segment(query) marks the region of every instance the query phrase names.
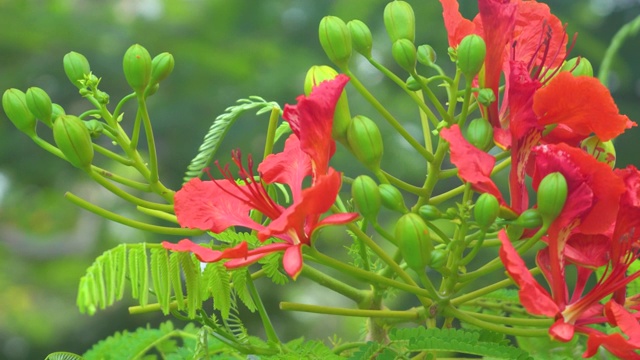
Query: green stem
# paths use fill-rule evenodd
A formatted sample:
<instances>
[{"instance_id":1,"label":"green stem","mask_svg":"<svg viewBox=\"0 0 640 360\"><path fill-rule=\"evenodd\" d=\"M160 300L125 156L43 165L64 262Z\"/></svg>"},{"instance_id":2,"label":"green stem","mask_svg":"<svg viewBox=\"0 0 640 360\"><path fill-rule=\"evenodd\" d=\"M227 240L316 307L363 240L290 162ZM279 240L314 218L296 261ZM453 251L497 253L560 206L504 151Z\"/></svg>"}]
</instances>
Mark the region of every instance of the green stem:
<instances>
[{"instance_id":1,"label":"green stem","mask_svg":"<svg viewBox=\"0 0 640 360\"><path fill-rule=\"evenodd\" d=\"M158 168L158 162L157 155L152 127L148 112L147 106L145 100L143 96L138 96L138 105L141 112L142 120L144 128L147 141L148 152L149 158L149 169L150 173L149 178L149 182L153 184L157 183L159 179Z\"/></svg>"},{"instance_id":2,"label":"green stem","mask_svg":"<svg viewBox=\"0 0 640 360\"><path fill-rule=\"evenodd\" d=\"M415 310L402 311L386 310L373 310L351 309L314 305L286 302L280 302L280 310L291 311L296 311L343 316L363 317L396 319L419 320L420 316L419 312Z\"/></svg>"},{"instance_id":3,"label":"green stem","mask_svg":"<svg viewBox=\"0 0 640 360\"><path fill-rule=\"evenodd\" d=\"M117 119L121 112L121 108L123 107L125 103L132 99L136 97L136 93L134 92L122 98L118 104L117 105L113 113L113 118Z\"/></svg>"},{"instance_id":4,"label":"green stem","mask_svg":"<svg viewBox=\"0 0 640 360\"><path fill-rule=\"evenodd\" d=\"M253 299L264 327L265 332L269 341L275 344L279 344L281 343L266 310L259 294L251 277L252 276L247 275L247 280L246 284Z\"/></svg>"},{"instance_id":5,"label":"green stem","mask_svg":"<svg viewBox=\"0 0 640 360\"><path fill-rule=\"evenodd\" d=\"M357 289L322 272L312 267L305 264L302 269L301 275L308 279L313 281L318 284L334 291L354 301L359 305L367 302L370 298L370 291L368 291Z\"/></svg>"},{"instance_id":6,"label":"green stem","mask_svg":"<svg viewBox=\"0 0 640 360\"><path fill-rule=\"evenodd\" d=\"M420 195L423 191L422 187L415 186L405 182L391 175L383 170L380 170L385 176L389 182L391 184L399 188L408 192L416 195Z\"/></svg>"},{"instance_id":7,"label":"green stem","mask_svg":"<svg viewBox=\"0 0 640 360\"><path fill-rule=\"evenodd\" d=\"M634 35L640 31L640 14L637 17L620 28L617 33L613 37L611 42L604 55L598 75L599 80L606 85L608 81L608 77L612 61L625 40L629 37Z\"/></svg>"},{"instance_id":8,"label":"green stem","mask_svg":"<svg viewBox=\"0 0 640 360\"><path fill-rule=\"evenodd\" d=\"M99 167L92 165L91 168L92 172L94 172L103 177L134 189L146 192L150 192L151 190L150 186L147 184L135 181L121 176L108 171Z\"/></svg>"},{"instance_id":9,"label":"green stem","mask_svg":"<svg viewBox=\"0 0 640 360\"><path fill-rule=\"evenodd\" d=\"M366 343L364 342L352 342L350 343L345 343L337 346L332 349L333 353L337 355L339 355L343 352L348 350L357 348L366 345Z\"/></svg>"},{"instance_id":10,"label":"green stem","mask_svg":"<svg viewBox=\"0 0 640 360\"><path fill-rule=\"evenodd\" d=\"M179 224L176 215L172 214L162 211L151 209L146 208L141 206L136 206L137 210L144 214L152 216L156 218L164 220L172 223Z\"/></svg>"},{"instance_id":11,"label":"green stem","mask_svg":"<svg viewBox=\"0 0 640 360\"><path fill-rule=\"evenodd\" d=\"M364 86L350 70L346 69L344 73L351 78L351 83L368 102L375 108L396 131L423 157L428 161L433 161L433 154L424 147L414 138L409 133L391 114Z\"/></svg>"},{"instance_id":12,"label":"green stem","mask_svg":"<svg viewBox=\"0 0 640 360\"><path fill-rule=\"evenodd\" d=\"M105 156L122 164L127 166L131 166L133 165L133 161L117 154L97 144L93 143L93 149L97 152Z\"/></svg>"},{"instance_id":13,"label":"green stem","mask_svg":"<svg viewBox=\"0 0 640 360\"><path fill-rule=\"evenodd\" d=\"M506 287L513 284L513 279L508 278L477 290L467 293L455 298L450 301L451 305L456 306L475 299L498 290Z\"/></svg>"},{"instance_id":14,"label":"green stem","mask_svg":"<svg viewBox=\"0 0 640 360\"><path fill-rule=\"evenodd\" d=\"M307 248L309 254L304 257L314 262L333 268L353 277L358 278L372 284L384 285L402 290L420 297L428 297L432 295L426 290L415 285L411 285L388 278L374 273L365 271L359 268L341 262L331 257L327 256L312 248ZM430 302L432 300L425 299Z\"/></svg>"},{"instance_id":15,"label":"green stem","mask_svg":"<svg viewBox=\"0 0 640 360\"><path fill-rule=\"evenodd\" d=\"M116 186L112 183L103 177L92 169L86 172L92 177L92 179L114 194L129 202L136 205L141 206L152 209L159 210L167 212L173 212L173 205L165 204L160 204L153 202L141 199L130 194Z\"/></svg>"},{"instance_id":16,"label":"green stem","mask_svg":"<svg viewBox=\"0 0 640 360\"><path fill-rule=\"evenodd\" d=\"M453 307L450 306L445 309L444 313L448 316L456 317L460 320L479 327L496 332L514 336L537 337L543 337L548 336L548 328L542 329L529 329L516 328L499 325L495 323L481 320L470 313L464 312Z\"/></svg>"},{"instance_id":17,"label":"green stem","mask_svg":"<svg viewBox=\"0 0 640 360\"><path fill-rule=\"evenodd\" d=\"M273 153L273 149L276 130L278 126L278 122L280 115L280 108L274 107L271 112L269 120L269 124L268 126L263 157L263 161L269 154Z\"/></svg>"},{"instance_id":18,"label":"green stem","mask_svg":"<svg viewBox=\"0 0 640 360\"><path fill-rule=\"evenodd\" d=\"M540 327L544 327L548 329L552 325L554 321L553 319L545 318L536 319L499 316L482 313L463 311L465 310L460 310L460 311L484 321L500 324L515 326Z\"/></svg>"},{"instance_id":19,"label":"green stem","mask_svg":"<svg viewBox=\"0 0 640 360\"><path fill-rule=\"evenodd\" d=\"M128 218L106 210L87 201L69 192L65 193L66 198L76 205L107 219L135 228L142 230L160 234L182 236L195 236L203 234L204 231L196 229L187 229L167 227L152 225L133 220Z\"/></svg>"}]
</instances>

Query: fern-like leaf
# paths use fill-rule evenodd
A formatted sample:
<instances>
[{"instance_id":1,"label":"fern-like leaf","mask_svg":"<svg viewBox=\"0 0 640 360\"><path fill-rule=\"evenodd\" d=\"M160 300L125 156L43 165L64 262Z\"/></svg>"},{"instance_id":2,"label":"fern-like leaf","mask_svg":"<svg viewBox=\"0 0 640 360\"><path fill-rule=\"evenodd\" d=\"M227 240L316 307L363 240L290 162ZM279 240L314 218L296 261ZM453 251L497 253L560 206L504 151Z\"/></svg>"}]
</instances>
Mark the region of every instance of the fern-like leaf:
<instances>
[{"instance_id":1,"label":"fern-like leaf","mask_svg":"<svg viewBox=\"0 0 640 360\"><path fill-rule=\"evenodd\" d=\"M247 286L247 282L250 276L247 268L240 268L231 272L231 276L233 285L233 289L235 294L250 311L253 312L256 310L256 305Z\"/></svg>"},{"instance_id":2,"label":"fern-like leaf","mask_svg":"<svg viewBox=\"0 0 640 360\"><path fill-rule=\"evenodd\" d=\"M76 354L65 352L56 352L48 355L45 359L46 360L86 360L81 356Z\"/></svg>"},{"instance_id":3,"label":"fern-like leaf","mask_svg":"<svg viewBox=\"0 0 640 360\"><path fill-rule=\"evenodd\" d=\"M151 272L154 291L162 312L166 315L170 312L170 305L171 287L169 275L169 259L167 250L156 248L151 251Z\"/></svg>"},{"instance_id":4,"label":"fern-like leaf","mask_svg":"<svg viewBox=\"0 0 640 360\"><path fill-rule=\"evenodd\" d=\"M202 305L200 285L200 272L199 263L194 262L194 257L189 253L180 253L180 263L185 277L187 297L187 305L188 317L191 319L195 318L197 310L201 309Z\"/></svg>"},{"instance_id":5,"label":"fern-like leaf","mask_svg":"<svg viewBox=\"0 0 640 360\"><path fill-rule=\"evenodd\" d=\"M184 295L182 287L182 282L180 272L180 259L181 253L177 252L172 252L169 259L169 273L171 285L174 293L177 305L177 310L184 310L185 306Z\"/></svg>"},{"instance_id":6,"label":"fern-like leaf","mask_svg":"<svg viewBox=\"0 0 640 360\"><path fill-rule=\"evenodd\" d=\"M214 121L205 137L203 142L199 148L198 153L189 165L184 178L185 183L191 179L200 176L203 170L212 160L219 147L222 140L232 126L242 113L251 110L258 109L257 115L270 111L275 108L279 110L280 108L278 104L274 102L269 102L257 96L253 96L248 99L242 99L237 101L238 104L227 108L224 113L218 116Z\"/></svg>"},{"instance_id":7,"label":"fern-like leaf","mask_svg":"<svg viewBox=\"0 0 640 360\"><path fill-rule=\"evenodd\" d=\"M229 316L231 305L231 292L230 277L229 273L222 263L218 262L213 263L208 263L203 273L203 277L202 278L207 290L207 295L213 296L213 307L221 312L221 316L224 320Z\"/></svg>"}]
</instances>

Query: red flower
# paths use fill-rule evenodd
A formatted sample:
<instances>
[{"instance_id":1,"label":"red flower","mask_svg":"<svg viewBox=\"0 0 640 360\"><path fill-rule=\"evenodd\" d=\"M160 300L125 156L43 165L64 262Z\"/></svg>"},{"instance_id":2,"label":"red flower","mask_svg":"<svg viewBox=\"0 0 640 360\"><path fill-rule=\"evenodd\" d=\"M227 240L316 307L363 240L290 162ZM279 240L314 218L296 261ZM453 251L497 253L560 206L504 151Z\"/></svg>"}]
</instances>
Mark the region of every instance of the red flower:
<instances>
[{"instance_id":1,"label":"red flower","mask_svg":"<svg viewBox=\"0 0 640 360\"><path fill-rule=\"evenodd\" d=\"M551 226L548 233L548 247L538 252L536 260L549 285L550 294L535 280L503 231L499 235L501 242L500 257L510 275L520 288L519 294L522 304L531 313L555 318L556 322L550 327L550 336L561 341L570 341L577 331L589 336L588 348L584 356L592 356L601 344L615 355L625 354L625 358L636 358L635 349L640 349L640 326L636 317L619 304L624 304L627 284L639 277L640 273L628 274L629 265L638 258L637 247L639 236L637 229L640 223L640 173L634 167L614 172L605 164L598 162L580 150L564 144L539 146L533 149L534 162L533 183L535 189L546 174L560 171L567 181L568 189L567 200L561 213ZM588 325L605 322L619 327L628 339L619 334L607 335L593 329ZM607 264L606 270L593 287L586 291L588 281L594 269ZM570 292L565 275L566 265L575 265L577 278ZM612 296L607 304L600 303L608 296Z\"/></svg>"},{"instance_id":2,"label":"red flower","mask_svg":"<svg viewBox=\"0 0 640 360\"><path fill-rule=\"evenodd\" d=\"M239 152L233 152L232 158L239 171L240 185L227 168L219 168L226 179L220 180L202 181L197 178L190 180L175 196L175 210L179 223L184 227L200 229L219 233L232 226L240 226L255 230L260 241L274 237L282 241L265 245L249 250L245 241L233 248L219 251L200 246L186 239L176 244L163 242L163 246L169 250L193 252L203 263L229 259L225 264L229 269L248 265L273 252L284 251L283 264L285 271L295 279L302 267L302 245L310 245L314 232L322 226L348 223L358 217L357 213L347 213L330 215L320 220L321 215L329 210L337 197L341 184L341 174L328 166L328 162L335 150L335 144L331 137L332 115L339 96L348 79L345 75L334 80L321 83L308 97L300 97L298 105L285 107L285 118L289 121L294 132L287 140L283 152L269 155L258 167L261 180L256 179L252 170L253 164L251 156L245 169ZM285 208L270 197L262 182L267 184L276 183L289 185L292 196L292 204ZM267 225L256 222L249 216L251 210L257 210L271 220ZM303 188L303 181L308 175L312 176L311 187Z\"/></svg>"}]
</instances>

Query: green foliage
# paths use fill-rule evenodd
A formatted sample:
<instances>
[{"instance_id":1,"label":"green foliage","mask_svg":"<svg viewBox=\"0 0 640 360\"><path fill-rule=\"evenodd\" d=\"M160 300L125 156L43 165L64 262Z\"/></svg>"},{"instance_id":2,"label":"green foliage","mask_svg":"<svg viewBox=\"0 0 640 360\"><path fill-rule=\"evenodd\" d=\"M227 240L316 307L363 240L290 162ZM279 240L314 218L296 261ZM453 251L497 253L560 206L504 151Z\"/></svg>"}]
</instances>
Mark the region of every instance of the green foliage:
<instances>
[{"instance_id":1,"label":"green foliage","mask_svg":"<svg viewBox=\"0 0 640 360\"><path fill-rule=\"evenodd\" d=\"M141 358L151 352L160 354L161 359L194 359L203 357L196 357L195 350L203 345L196 342L199 329L190 324L183 329L175 329L172 323L168 321L162 324L157 328L139 328L134 332L123 331L115 334L99 342L83 355L82 359L86 360L133 359ZM206 338L207 344L203 347L207 349L206 355L228 352L230 349L220 341L213 338ZM181 339L181 343L177 343L176 339Z\"/></svg>"},{"instance_id":2,"label":"green foliage","mask_svg":"<svg viewBox=\"0 0 640 360\"><path fill-rule=\"evenodd\" d=\"M203 169L211 162L220 146L222 140L235 122L244 112L251 110L258 109L256 114L259 115L270 111L275 108L280 109L279 105L274 102L268 102L260 97L256 96L252 96L247 99L241 99L237 101L239 105L228 107L223 114L219 115L214 121L199 148L198 153L188 166L188 169L184 177L184 183L188 182L190 179L201 176ZM286 131L286 128L281 131Z\"/></svg>"},{"instance_id":3,"label":"green foliage","mask_svg":"<svg viewBox=\"0 0 640 360\"><path fill-rule=\"evenodd\" d=\"M286 343L286 351L285 353L272 356L261 357L262 359L269 360L296 360L301 359L324 360L332 360L341 359L343 358L337 355L321 341L305 341L302 337Z\"/></svg>"},{"instance_id":4,"label":"green foliage","mask_svg":"<svg viewBox=\"0 0 640 360\"><path fill-rule=\"evenodd\" d=\"M443 329L418 327L414 328L392 329L389 334L390 344L383 345L373 342L369 342L352 355L350 359L391 359L409 357L413 353L419 352L442 353L455 353L488 357L496 359L518 359L523 360L531 358L527 352L511 346L507 345L503 337L489 334L485 331L475 331L460 329Z\"/></svg>"},{"instance_id":5,"label":"green foliage","mask_svg":"<svg viewBox=\"0 0 640 360\"><path fill-rule=\"evenodd\" d=\"M46 360L85 360L82 356L71 353L65 352L56 352L48 355L45 359Z\"/></svg>"}]
</instances>

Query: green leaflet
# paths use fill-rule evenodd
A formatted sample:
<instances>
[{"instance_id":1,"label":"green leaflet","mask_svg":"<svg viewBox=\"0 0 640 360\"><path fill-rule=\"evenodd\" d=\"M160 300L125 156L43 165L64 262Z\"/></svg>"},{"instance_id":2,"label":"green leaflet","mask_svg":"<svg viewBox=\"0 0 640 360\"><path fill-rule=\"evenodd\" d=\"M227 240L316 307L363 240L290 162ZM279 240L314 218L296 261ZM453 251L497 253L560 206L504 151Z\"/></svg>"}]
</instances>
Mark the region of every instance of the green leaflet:
<instances>
[{"instance_id":1,"label":"green leaflet","mask_svg":"<svg viewBox=\"0 0 640 360\"><path fill-rule=\"evenodd\" d=\"M206 287L207 297L213 297L213 307L221 312L221 318L226 319L229 315L231 304L231 292L230 277L229 273L222 263L207 263L202 277L204 286Z\"/></svg>"},{"instance_id":2,"label":"green leaflet","mask_svg":"<svg viewBox=\"0 0 640 360\"><path fill-rule=\"evenodd\" d=\"M46 360L84 360L84 358L83 357L72 353L64 352L56 352L48 355L45 359Z\"/></svg>"},{"instance_id":3,"label":"green leaflet","mask_svg":"<svg viewBox=\"0 0 640 360\"><path fill-rule=\"evenodd\" d=\"M280 106L274 102L268 102L260 97L256 96L252 96L247 99L241 99L236 102L239 104L227 108L224 113L218 116L214 121L199 148L198 153L191 162L184 177L184 183L188 182L190 179L201 176L203 169L211 162L217 151L222 140L240 115L247 111L257 109L257 115L269 112L274 108L280 109Z\"/></svg>"},{"instance_id":4,"label":"green leaflet","mask_svg":"<svg viewBox=\"0 0 640 360\"><path fill-rule=\"evenodd\" d=\"M460 329L445 329L417 327L413 328L392 329L389 334L390 343L384 346L376 343L370 342L360 348L357 352L352 355L351 359L391 359L399 357L408 357L412 354L425 351L436 353L454 353L481 356L496 359L515 359L520 360L531 359L528 353L518 348L507 345L502 336L495 336L495 334L488 334L484 331L475 331Z\"/></svg>"}]
</instances>

